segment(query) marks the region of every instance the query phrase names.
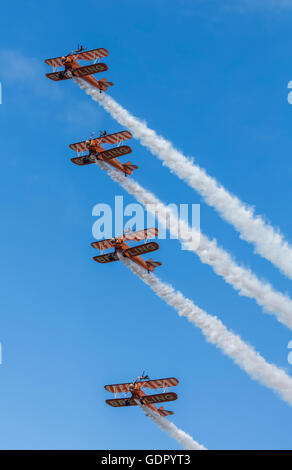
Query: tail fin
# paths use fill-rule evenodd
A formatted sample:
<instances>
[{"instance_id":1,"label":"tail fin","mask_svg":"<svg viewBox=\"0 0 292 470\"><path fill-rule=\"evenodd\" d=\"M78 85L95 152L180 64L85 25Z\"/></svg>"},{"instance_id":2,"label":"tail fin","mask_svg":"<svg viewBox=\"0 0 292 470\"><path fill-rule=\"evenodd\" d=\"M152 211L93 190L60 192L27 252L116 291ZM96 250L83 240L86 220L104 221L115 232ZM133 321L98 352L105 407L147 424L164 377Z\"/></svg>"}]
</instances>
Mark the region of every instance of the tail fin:
<instances>
[{"instance_id":1,"label":"tail fin","mask_svg":"<svg viewBox=\"0 0 292 470\"><path fill-rule=\"evenodd\" d=\"M150 260L146 261L147 266L149 269L149 271L153 272L153 270L157 267L161 266L162 264L161 262L157 262L152 260L153 259L148 259Z\"/></svg>"},{"instance_id":2,"label":"tail fin","mask_svg":"<svg viewBox=\"0 0 292 470\"><path fill-rule=\"evenodd\" d=\"M126 162L128 163L123 164L123 166L125 170L126 173L131 175L134 170L139 168L137 167L139 166L131 164L131 162Z\"/></svg>"}]
</instances>

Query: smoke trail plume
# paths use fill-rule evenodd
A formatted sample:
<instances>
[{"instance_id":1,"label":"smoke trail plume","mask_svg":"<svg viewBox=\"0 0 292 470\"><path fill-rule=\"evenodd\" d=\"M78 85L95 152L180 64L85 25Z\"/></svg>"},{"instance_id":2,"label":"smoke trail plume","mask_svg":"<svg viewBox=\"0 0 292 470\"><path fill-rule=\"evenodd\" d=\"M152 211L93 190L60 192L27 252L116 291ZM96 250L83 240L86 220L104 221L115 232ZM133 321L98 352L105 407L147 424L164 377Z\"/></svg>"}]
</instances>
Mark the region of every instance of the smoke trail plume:
<instances>
[{"instance_id":1,"label":"smoke trail plume","mask_svg":"<svg viewBox=\"0 0 292 470\"><path fill-rule=\"evenodd\" d=\"M252 378L269 388L277 392L283 400L292 405L292 380L284 371L273 364L269 363L251 346L245 343L239 336L228 330L222 322L215 316L208 314L183 295L181 292L177 291L170 285L161 281L157 276L148 273L137 265L126 258L120 256L121 261L162 299L176 310L179 315L185 317L202 331L207 341L213 344L217 347Z\"/></svg>"},{"instance_id":2,"label":"smoke trail plume","mask_svg":"<svg viewBox=\"0 0 292 470\"><path fill-rule=\"evenodd\" d=\"M179 235L182 244L197 254L202 262L211 266L216 274L220 275L229 284L241 295L254 299L267 313L274 313L279 321L292 329L292 302L289 297L273 289L271 285L266 282L259 280L250 270L238 265L227 252L218 246L215 240L211 240L206 236L199 232L189 227L187 223L182 220L178 220L177 216L170 207L165 206L155 195L145 189L131 178L125 178L122 173L114 170L103 162L97 163L103 170L107 172L112 179L120 184L126 191L132 195L152 213L157 217L162 226L166 226L174 236ZM187 241L190 237L191 232L191 240Z\"/></svg>"},{"instance_id":3,"label":"smoke trail plume","mask_svg":"<svg viewBox=\"0 0 292 470\"><path fill-rule=\"evenodd\" d=\"M185 449L190 450L207 450L204 446L198 443L188 434L178 428L171 422L149 408L141 404L139 400L135 400L138 406L143 410L145 414L153 420L160 428L166 432L173 438L181 444Z\"/></svg>"},{"instance_id":4,"label":"smoke trail plume","mask_svg":"<svg viewBox=\"0 0 292 470\"><path fill-rule=\"evenodd\" d=\"M146 147L164 163L170 170L187 183L201 195L209 205L216 209L223 219L233 225L243 239L254 244L255 251L278 267L283 273L292 279L292 249L281 233L277 231L260 216L254 214L253 208L245 204L234 195L229 192L213 178L208 175L205 170L201 168L189 158L185 157L183 153L174 148L171 142L156 134L154 130L148 128L147 124L132 115L109 96L101 93L81 79L76 78L75 80L81 88L108 111L115 120L132 131L133 135Z\"/></svg>"}]
</instances>

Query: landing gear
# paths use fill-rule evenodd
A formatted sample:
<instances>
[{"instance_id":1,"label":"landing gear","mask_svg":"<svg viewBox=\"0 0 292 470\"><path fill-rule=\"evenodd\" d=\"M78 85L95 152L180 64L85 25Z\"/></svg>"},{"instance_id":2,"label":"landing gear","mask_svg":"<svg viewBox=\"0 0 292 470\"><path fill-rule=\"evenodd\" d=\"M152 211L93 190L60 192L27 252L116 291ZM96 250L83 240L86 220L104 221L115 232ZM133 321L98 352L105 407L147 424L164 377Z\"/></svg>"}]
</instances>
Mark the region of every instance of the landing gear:
<instances>
[{"instance_id":1,"label":"landing gear","mask_svg":"<svg viewBox=\"0 0 292 470\"><path fill-rule=\"evenodd\" d=\"M60 71L59 74L59 78L61 79L68 78L72 78L70 77L75 76L75 72L72 70L63 70L65 71Z\"/></svg>"},{"instance_id":2,"label":"landing gear","mask_svg":"<svg viewBox=\"0 0 292 470\"><path fill-rule=\"evenodd\" d=\"M97 161L98 159L99 161L98 155L96 154L90 154L89 157L90 161L93 163Z\"/></svg>"}]
</instances>

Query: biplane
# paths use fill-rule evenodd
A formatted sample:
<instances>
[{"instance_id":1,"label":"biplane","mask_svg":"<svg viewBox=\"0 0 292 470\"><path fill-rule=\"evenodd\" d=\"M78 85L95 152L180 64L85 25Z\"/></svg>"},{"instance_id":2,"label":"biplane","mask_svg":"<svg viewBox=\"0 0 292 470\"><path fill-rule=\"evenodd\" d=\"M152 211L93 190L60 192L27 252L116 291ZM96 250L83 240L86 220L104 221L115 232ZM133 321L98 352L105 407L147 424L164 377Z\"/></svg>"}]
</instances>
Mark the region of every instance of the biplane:
<instances>
[{"instance_id":1,"label":"biplane","mask_svg":"<svg viewBox=\"0 0 292 470\"><path fill-rule=\"evenodd\" d=\"M145 376L143 372L142 376L138 377L135 382L111 385L105 385L105 390L114 393L115 398L106 400L107 404L113 407L133 406L140 404L165 417L165 416L175 414L171 411L165 410L163 406L156 408L155 404L159 404L165 402L173 401L177 399L177 394L173 392L167 392L167 388L178 385L179 381L175 378L167 378L155 380L150 380L149 376ZM163 393L148 395L144 392L144 389L162 389ZM129 396L117 398L118 394L130 394Z\"/></svg>"},{"instance_id":2,"label":"biplane","mask_svg":"<svg viewBox=\"0 0 292 470\"><path fill-rule=\"evenodd\" d=\"M132 149L127 145L120 145L121 142L132 138L132 134L128 131L123 131L112 134L107 134L105 131L100 133L99 138L92 138L92 135L88 140L68 145L71 149L77 152L77 157L71 159L72 162L81 166L95 163L99 160L109 164L126 175L131 175L134 170L139 168L130 162L123 164L117 158L128 154L132 152ZM102 144L108 144L112 145L117 144L115 147L105 150L102 146Z\"/></svg>"},{"instance_id":3,"label":"biplane","mask_svg":"<svg viewBox=\"0 0 292 470\"><path fill-rule=\"evenodd\" d=\"M61 81L73 78L74 77L78 77L83 79L91 85L97 88L102 92L107 90L108 87L113 85L113 83L108 81L104 78L98 80L92 75L98 73L103 72L108 70L107 65L96 61L108 55L108 51L103 48L95 49L87 51L83 46L78 46L78 48L67 55L44 60L46 61L44 62L53 67L53 72L45 75L50 79L56 81ZM82 66L78 63L81 61L94 62L91 64L87 64ZM60 67L64 67L64 70L56 70Z\"/></svg>"},{"instance_id":4,"label":"biplane","mask_svg":"<svg viewBox=\"0 0 292 470\"><path fill-rule=\"evenodd\" d=\"M122 256L137 264L149 272L153 272L155 268L162 265L162 263L154 261L151 259L145 261L141 255L158 250L160 246L155 242L145 243L131 248L124 242L129 241L135 241L146 240L153 238L158 235L158 228L149 228L147 229L135 232L129 232L124 234L118 238L107 239L91 243L91 247L101 250L115 248L115 252L108 253L93 257L94 260L102 264L120 260L120 256Z\"/></svg>"}]
</instances>

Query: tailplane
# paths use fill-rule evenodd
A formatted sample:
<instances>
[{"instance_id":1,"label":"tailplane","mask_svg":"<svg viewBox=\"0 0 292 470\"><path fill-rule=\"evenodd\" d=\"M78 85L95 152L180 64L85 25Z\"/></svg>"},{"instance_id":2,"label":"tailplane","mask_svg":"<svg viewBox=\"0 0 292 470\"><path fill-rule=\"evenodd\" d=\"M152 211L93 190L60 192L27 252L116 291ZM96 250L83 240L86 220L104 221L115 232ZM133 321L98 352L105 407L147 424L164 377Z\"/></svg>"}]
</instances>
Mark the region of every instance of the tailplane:
<instances>
[{"instance_id":1,"label":"tailplane","mask_svg":"<svg viewBox=\"0 0 292 470\"><path fill-rule=\"evenodd\" d=\"M161 407L156 410L159 412L160 416L161 415L165 417L166 416L175 414L174 413L174 412L167 410L166 411L162 405Z\"/></svg>"},{"instance_id":2,"label":"tailplane","mask_svg":"<svg viewBox=\"0 0 292 470\"><path fill-rule=\"evenodd\" d=\"M125 170L126 173L131 175L134 170L139 168L137 167L139 166L131 164L131 162L126 162L128 163L123 164L123 166Z\"/></svg>"},{"instance_id":3,"label":"tailplane","mask_svg":"<svg viewBox=\"0 0 292 470\"><path fill-rule=\"evenodd\" d=\"M103 79L99 80L99 84L102 90L105 91L106 91L108 87L113 86L113 82L108 82L105 78L101 78Z\"/></svg>"},{"instance_id":4,"label":"tailplane","mask_svg":"<svg viewBox=\"0 0 292 470\"><path fill-rule=\"evenodd\" d=\"M161 266L162 264L161 262L153 261L152 259L148 259L150 260L146 261L147 266L149 271L153 272L153 270L157 267Z\"/></svg>"}]
</instances>

